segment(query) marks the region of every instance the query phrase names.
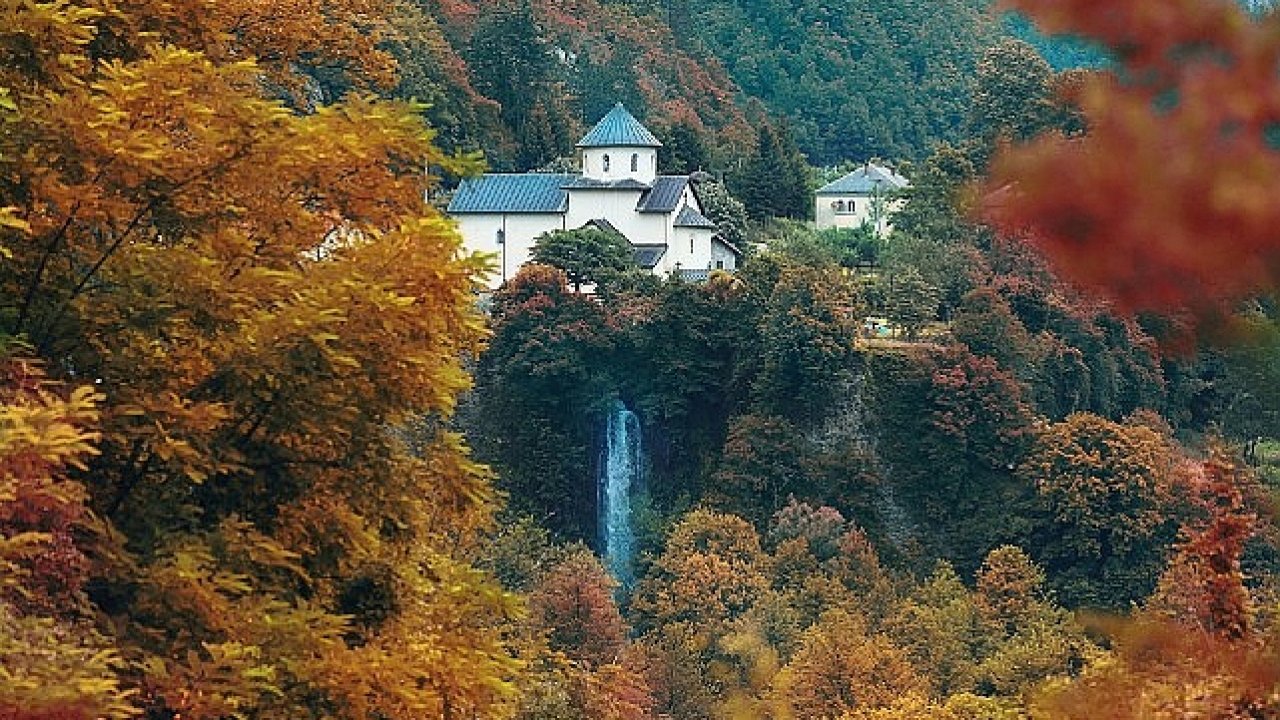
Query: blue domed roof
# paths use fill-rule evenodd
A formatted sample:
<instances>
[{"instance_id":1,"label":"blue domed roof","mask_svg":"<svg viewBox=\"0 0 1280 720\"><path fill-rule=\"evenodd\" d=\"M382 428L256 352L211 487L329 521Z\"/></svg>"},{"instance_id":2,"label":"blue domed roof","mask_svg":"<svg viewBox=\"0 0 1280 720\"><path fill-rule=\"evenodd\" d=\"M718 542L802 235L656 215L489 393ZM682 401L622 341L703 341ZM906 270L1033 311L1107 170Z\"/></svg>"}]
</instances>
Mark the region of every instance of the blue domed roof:
<instances>
[{"instance_id":1,"label":"blue domed roof","mask_svg":"<svg viewBox=\"0 0 1280 720\"><path fill-rule=\"evenodd\" d=\"M578 148L601 147L661 147L662 143L629 112L622 104L618 103L600 120L592 130L577 143Z\"/></svg>"}]
</instances>

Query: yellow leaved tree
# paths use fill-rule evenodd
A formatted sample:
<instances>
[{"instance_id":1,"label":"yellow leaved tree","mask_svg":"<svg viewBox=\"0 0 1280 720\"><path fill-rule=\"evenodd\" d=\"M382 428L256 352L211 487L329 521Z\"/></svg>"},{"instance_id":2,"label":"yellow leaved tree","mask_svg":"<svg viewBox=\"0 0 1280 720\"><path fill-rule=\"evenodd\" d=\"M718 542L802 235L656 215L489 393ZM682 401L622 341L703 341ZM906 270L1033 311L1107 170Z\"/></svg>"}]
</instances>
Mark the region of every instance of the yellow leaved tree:
<instances>
[{"instance_id":1,"label":"yellow leaved tree","mask_svg":"<svg viewBox=\"0 0 1280 720\"><path fill-rule=\"evenodd\" d=\"M391 81L395 64L379 49L384 0L145 0L141 2L0 0L0 336L5 363L40 369L39 395L25 394L5 375L0 416L0 545L6 585L0 603L3 670L66 700L51 711L28 704L20 683L0 682L0 715L24 718L123 716L133 711L180 718L419 717L503 717L517 665L503 637L514 602L464 559L493 505L487 475L443 422L468 382L460 358L477 350L484 331L470 296L481 261L464 255L450 223L422 202L433 181L425 167L465 170L466 161L442 155L414 107L359 92ZM22 498L9 490L10 475L63 491L64 527L49 529L45 504L6 524ZM33 563L51 544L74 561L75 577L49 588ZM45 422L35 432L17 407L32 407L32 397L62 413L62 426ZM319 78L336 74L357 91L326 105ZM52 659L93 675L87 681L58 671ZM34 637L50 652L18 653ZM76 437L74 451L46 449Z\"/></svg>"}]
</instances>

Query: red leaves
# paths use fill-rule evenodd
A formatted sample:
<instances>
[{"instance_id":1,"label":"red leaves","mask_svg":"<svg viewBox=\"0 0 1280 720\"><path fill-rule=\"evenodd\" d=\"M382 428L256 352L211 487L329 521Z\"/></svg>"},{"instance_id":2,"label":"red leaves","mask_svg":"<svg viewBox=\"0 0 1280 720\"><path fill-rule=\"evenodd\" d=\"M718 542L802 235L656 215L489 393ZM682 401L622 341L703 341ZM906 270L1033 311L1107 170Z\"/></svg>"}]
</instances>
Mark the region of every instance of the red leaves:
<instances>
[{"instance_id":1,"label":"red leaves","mask_svg":"<svg viewBox=\"0 0 1280 720\"><path fill-rule=\"evenodd\" d=\"M1248 477L1217 450L1202 465L1196 479L1197 501L1207 513L1207 518L1184 529L1178 556L1164 585L1165 595L1175 595L1176 604L1191 611L1195 624L1201 629L1229 640L1241 639L1248 635L1251 603L1240 563L1245 545L1255 532L1257 518L1246 506L1242 486ZM1183 580L1175 586L1169 581L1175 578Z\"/></svg>"},{"instance_id":2,"label":"red leaves","mask_svg":"<svg viewBox=\"0 0 1280 720\"><path fill-rule=\"evenodd\" d=\"M1079 33L1105 42L1117 58L1116 70L1083 78L1075 93L1090 130L1084 138L1043 137L1025 146L1003 148L993 165L985 214L1008 232L1027 232L1070 278L1111 295L1127 309L1190 307L1202 311L1280 283L1280 202L1280 159L1269 139L1280 120L1280 85L1274 72L1280 59L1280 36L1274 32L1275 21L1254 22L1232 3L1185 0L1162 4L1084 0L1015 0L1015 6L1033 13L1051 31Z\"/></svg>"},{"instance_id":3,"label":"red leaves","mask_svg":"<svg viewBox=\"0 0 1280 720\"><path fill-rule=\"evenodd\" d=\"M1003 465L1009 454L1009 448L1019 443L1029 434L1030 412L1021 396L1021 391L1015 378L999 368L993 358L976 357L965 352L956 352L946 356L933 373L930 395L935 405L929 418L935 429L950 437L992 467Z\"/></svg>"},{"instance_id":4,"label":"red leaves","mask_svg":"<svg viewBox=\"0 0 1280 720\"><path fill-rule=\"evenodd\" d=\"M548 632L552 647L590 668L597 668L618 662L626 643L627 628L612 595L616 584L593 554L585 550L571 555L555 567L539 584L530 597L531 614L537 626Z\"/></svg>"},{"instance_id":5,"label":"red leaves","mask_svg":"<svg viewBox=\"0 0 1280 720\"><path fill-rule=\"evenodd\" d=\"M38 364L9 358L0 363L0 601L7 601L20 610L52 615L69 615L79 609L79 593L87 578L90 563L75 539L88 520L85 487L67 478L68 467L80 467L85 457L96 453L91 443L97 435L87 428L96 424L95 395L88 389L59 397L57 384L48 382Z\"/></svg>"}]
</instances>

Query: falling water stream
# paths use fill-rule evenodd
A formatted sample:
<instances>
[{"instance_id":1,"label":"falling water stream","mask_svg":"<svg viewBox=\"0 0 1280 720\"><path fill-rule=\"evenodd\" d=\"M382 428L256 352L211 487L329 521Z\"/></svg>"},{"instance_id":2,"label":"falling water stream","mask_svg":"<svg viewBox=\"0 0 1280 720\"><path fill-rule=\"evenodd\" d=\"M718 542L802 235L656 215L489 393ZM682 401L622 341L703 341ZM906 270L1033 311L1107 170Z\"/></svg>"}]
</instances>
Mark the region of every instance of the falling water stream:
<instances>
[{"instance_id":1,"label":"falling water stream","mask_svg":"<svg viewBox=\"0 0 1280 720\"><path fill-rule=\"evenodd\" d=\"M639 418L620 401L616 401L608 417L598 487L598 525L606 563L613 575L625 589L630 587L633 580L632 563L635 543L631 504L633 488L638 488L643 461Z\"/></svg>"}]
</instances>

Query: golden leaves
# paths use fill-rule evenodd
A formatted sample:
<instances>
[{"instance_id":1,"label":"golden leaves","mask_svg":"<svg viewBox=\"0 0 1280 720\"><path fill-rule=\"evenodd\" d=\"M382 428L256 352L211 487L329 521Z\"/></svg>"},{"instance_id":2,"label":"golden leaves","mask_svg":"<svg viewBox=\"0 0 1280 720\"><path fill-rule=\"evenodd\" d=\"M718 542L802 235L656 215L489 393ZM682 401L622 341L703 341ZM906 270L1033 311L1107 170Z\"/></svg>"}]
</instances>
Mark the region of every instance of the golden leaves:
<instances>
[{"instance_id":1,"label":"golden leaves","mask_svg":"<svg viewBox=\"0 0 1280 720\"><path fill-rule=\"evenodd\" d=\"M135 716L137 712L131 702L134 691L123 689L115 674L123 665L117 653L107 648L103 638L81 627L63 626L51 619L26 617L16 614L4 603L0 601L0 718L22 720L54 717L81 720L107 719L122 720Z\"/></svg>"},{"instance_id":2,"label":"golden leaves","mask_svg":"<svg viewBox=\"0 0 1280 720\"><path fill-rule=\"evenodd\" d=\"M102 607L145 707L188 717L294 718L319 705L338 717L440 717L448 711L501 716L518 666L507 646L504 626L516 612L513 600L456 557L490 519L494 497L487 470L471 461L460 438L438 427L468 383L460 358L477 350L485 335L472 295L482 261L463 255L455 228L421 200L433 182L423 167L462 167L434 146L414 107L357 94L302 115L270 97L303 84L294 64L335 58L382 81L391 64L377 48L382 0L157 0L37 4L13 0L1 6L0 55L5 107L0 145L0 187L7 200L0 221L12 257L0 265L0 333L22 336L63 373L94 382L63 401L39 387L0 408L0 468L37 476L70 464L93 482L66 499L73 510L87 500L104 513L102 584L131 593L130 602ZM23 527L0 543L6 574L38 551L71 537ZM412 432L392 429L424 415L432 419ZM100 63L89 64L85 45L92 40ZM16 57L24 42L39 49L29 57ZM382 614L363 612L375 593ZM35 572L19 578L29 592ZM0 394L18 381L4 376Z\"/></svg>"},{"instance_id":3,"label":"golden leaves","mask_svg":"<svg viewBox=\"0 0 1280 720\"><path fill-rule=\"evenodd\" d=\"M64 477L68 468L85 469L85 462L95 454L97 404L104 398L90 385L64 393L58 384L48 381L38 363L7 358L0 360L0 717L126 717L133 714L127 698L132 694L121 689L116 673L123 665L109 643L74 618L84 607L80 589L86 577L86 558L78 544L92 538L87 516L85 487Z\"/></svg>"},{"instance_id":4,"label":"golden leaves","mask_svg":"<svg viewBox=\"0 0 1280 720\"><path fill-rule=\"evenodd\" d=\"M72 391L70 398L64 401L46 392L37 391L33 397L19 398L17 403L0 406L0 456L12 462L20 456L35 457L49 465L67 465L85 470L83 459L89 455L98 454L92 443L98 436L96 432L84 430L83 426L93 424L97 417L96 403L104 398L91 387L85 386ZM12 479L16 468L5 463L2 478Z\"/></svg>"}]
</instances>

